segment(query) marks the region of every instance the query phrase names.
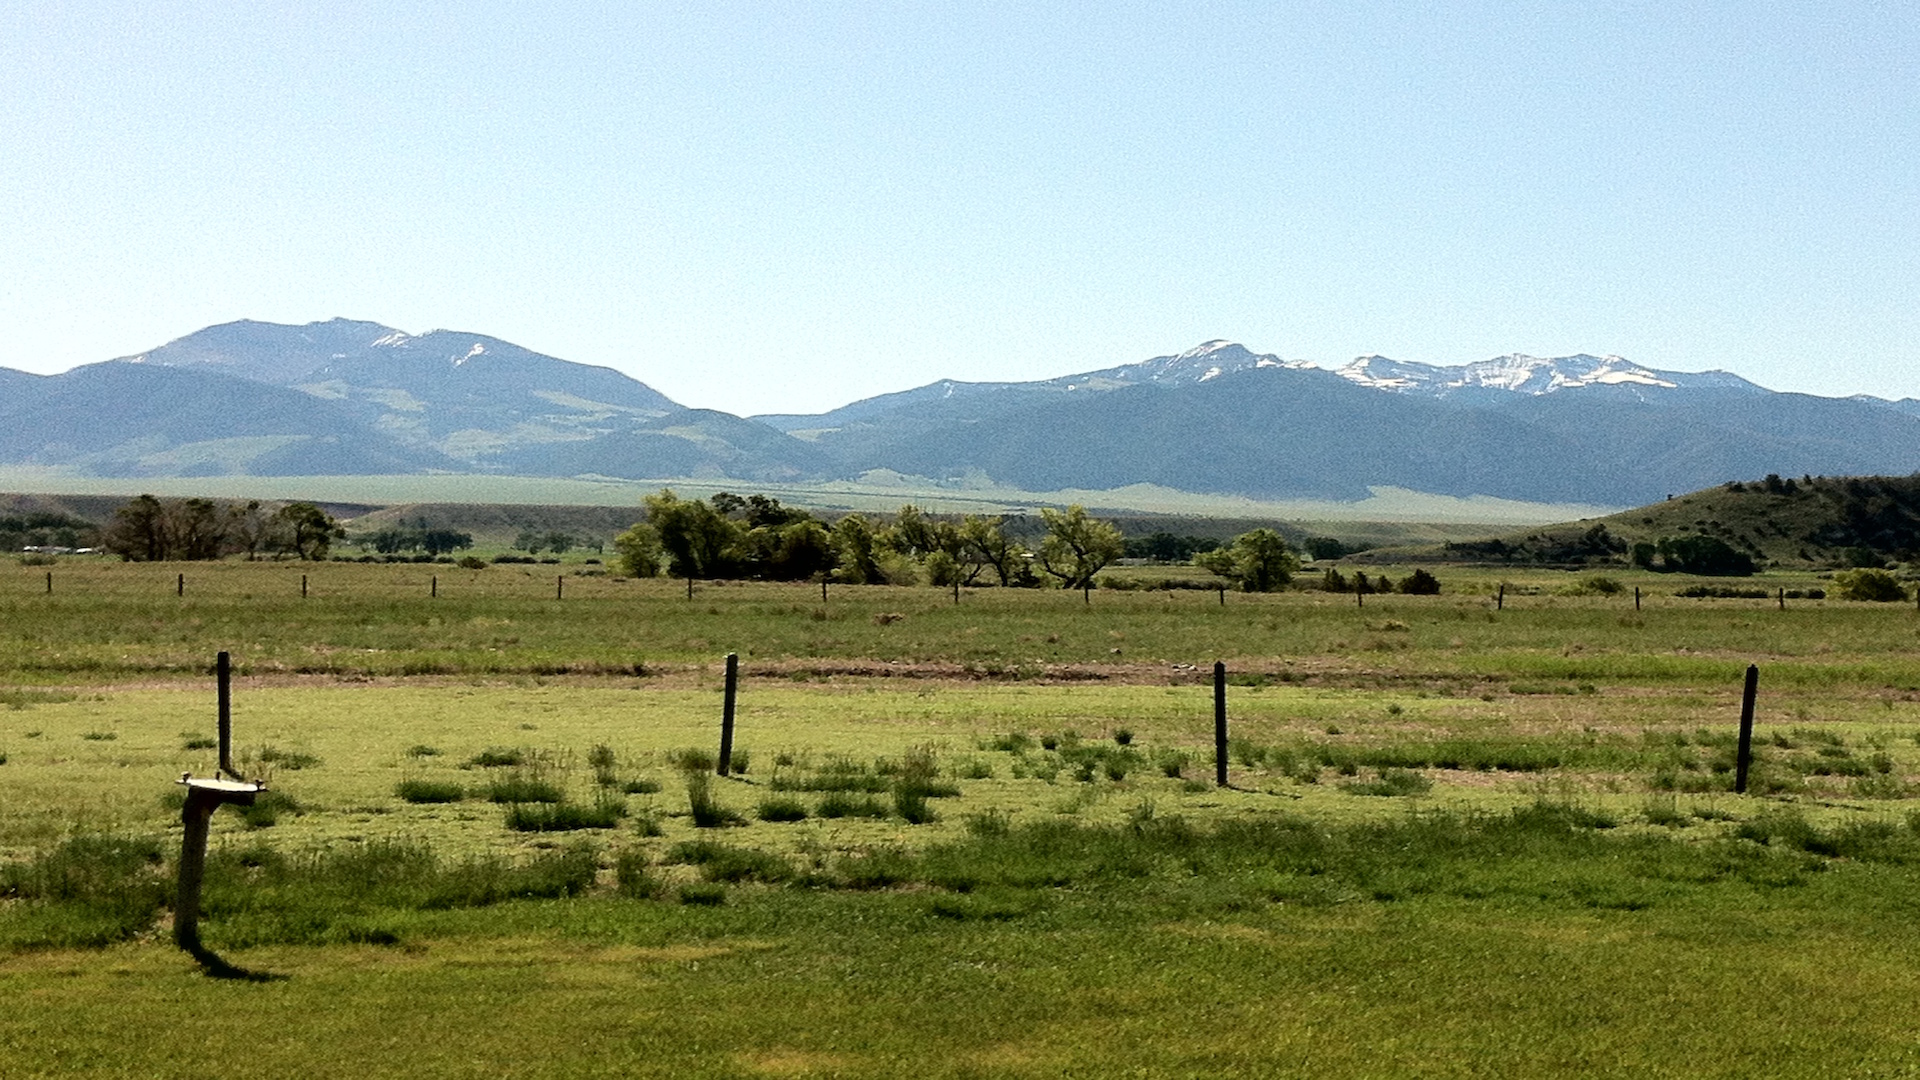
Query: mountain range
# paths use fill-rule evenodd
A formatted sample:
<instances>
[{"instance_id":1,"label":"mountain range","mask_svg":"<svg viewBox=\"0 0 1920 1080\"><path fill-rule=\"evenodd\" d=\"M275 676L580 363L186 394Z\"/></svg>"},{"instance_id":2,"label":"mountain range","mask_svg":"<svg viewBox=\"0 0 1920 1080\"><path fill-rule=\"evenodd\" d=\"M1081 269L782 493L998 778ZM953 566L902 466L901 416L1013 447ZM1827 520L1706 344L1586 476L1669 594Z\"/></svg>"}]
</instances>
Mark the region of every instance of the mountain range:
<instances>
[{"instance_id":1,"label":"mountain range","mask_svg":"<svg viewBox=\"0 0 1920 1080\"><path fill-rule=\"evenodd\" d=\"M745 417L684 407L622 372L555 359L485 335L439 330L416 337L376 323L337 319L300 326L244 321L212 326L147 352L44 377L0 368L0 464L49 466L93 476L358 475L431 472L781 482L851 478L880 469L945 484L996 485L1037 492L1153 484L1180 490L1265 498L1359 499L1377 485L1465 497L1630 506L1733 479L1775 474L1905 474L1920 469L1920 401L1775 393L1726 371L1691 373L1644 368L1616 356L1506 357L1449 367L1366 356L1333 371L1219 341L1140 362L1031 382L943 382L854 402L822 414Z\"/></svg>"}]
</instances>

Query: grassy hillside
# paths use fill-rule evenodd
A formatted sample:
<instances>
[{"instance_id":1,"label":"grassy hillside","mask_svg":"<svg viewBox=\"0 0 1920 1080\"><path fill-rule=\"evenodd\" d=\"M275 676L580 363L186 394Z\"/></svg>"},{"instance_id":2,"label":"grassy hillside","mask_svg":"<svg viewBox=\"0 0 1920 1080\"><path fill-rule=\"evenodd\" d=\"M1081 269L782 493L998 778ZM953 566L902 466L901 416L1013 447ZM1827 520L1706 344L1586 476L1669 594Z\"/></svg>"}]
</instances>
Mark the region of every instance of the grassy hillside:
<instances>
[{"instance_id":1,"label":"grassy hillside","mask_svg":"<svg viewBox=\"0 0 1920 1080\"><path fill-rule=\"evenodd\" d=\"M1810 477L1729 483L1616 514L1512 533L1488 540L1451 542L1422 554L1459 560L1554 564L1626 562L1633 544L1693 536L1719 538L1764 566L1841 566L1859 559L1862 549L1884 560L1910 561L1920 557L1920 475L1901 477Z\"/></svg>"}]
</instances>

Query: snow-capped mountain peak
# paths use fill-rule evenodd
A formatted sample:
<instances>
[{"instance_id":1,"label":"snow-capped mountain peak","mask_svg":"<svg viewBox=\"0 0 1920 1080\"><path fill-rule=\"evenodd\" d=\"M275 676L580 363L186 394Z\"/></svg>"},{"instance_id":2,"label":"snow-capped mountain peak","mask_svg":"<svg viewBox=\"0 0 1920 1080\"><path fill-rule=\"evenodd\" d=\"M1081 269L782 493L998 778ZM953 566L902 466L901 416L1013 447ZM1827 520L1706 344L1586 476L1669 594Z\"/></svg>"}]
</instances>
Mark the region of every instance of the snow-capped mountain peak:
<instances>
[{"instance_id":1,"label":"snow-capped mountain peak","mask_svg":"<svg viewBox=\"0 0 1920 1080\"><path fill-rule=\"evenodd\" d=\"M1637 365L1617 355L1595 356L1587 353L1548 359L1515 353L1472 364L1445 366L1395 360L1377 355L1358 357L1335 373L1361 386L1398 392L1411 392L1443 397L1463 391L1504 392L1532 396L1591 386L1610 386L1657 392L1661 390L1752 387L1751 383L1723 372L1683 373L1656 370Z\"/></svg>"}]
</instances>

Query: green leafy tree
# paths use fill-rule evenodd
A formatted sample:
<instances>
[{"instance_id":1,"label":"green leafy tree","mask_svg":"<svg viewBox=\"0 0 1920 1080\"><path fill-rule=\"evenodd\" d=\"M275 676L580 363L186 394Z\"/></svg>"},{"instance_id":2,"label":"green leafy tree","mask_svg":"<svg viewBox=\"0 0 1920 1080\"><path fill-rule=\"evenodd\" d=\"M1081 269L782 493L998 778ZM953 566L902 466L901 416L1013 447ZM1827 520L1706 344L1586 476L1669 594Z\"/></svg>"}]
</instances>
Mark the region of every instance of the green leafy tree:
<instances>
[{"instance_id":1,"label":"green leafy tree","mask_svg":"<svg viewBox=\"0 0 1920 1080\"><path fill-rule=\"evenodd\" d=\"M1025 553L1021 546L1005 534L1003 518L968 515L963 520L958 529L961 542L960 561L965 575L964 582L972 585L988 568L994 572L1000 586L1013 585L1017 571L1024 568Z\"/></svg>"},{"instance_id":2,"label":"green leafy tree","mask_svg":"<svg viewBox=\"0 0 1920 1080\"><path fill-rule=\"evenodd\" d=\"M652 525L642 522L634 525L614 538L613 543L616 551L615 566L617 570L635 578L651 578L660 575L664 553L659 534Z\"/></svg>"},{"instance_id":3,"label":"green leafy tree","mask_svg":"<svg viewBox=\"0 0 1920 1080\"><path fill-rule=\"evenodd\" d=\"M1845 600L1883 602L1896 602L1906 600L1909 594L1899 579L1886 570L1874 568L1857 568L1834 574L1834 580L1836 597Z\"/></svg>"},{"instance_id":4,"label":"green leafy tree","mask_svg":"<svg viewBox=\"0 0 1920 1080\"><path fill-rule=\"evenodd\" d=\"M841 580L855 584L870 583L877 584L884 583L886 579L876 560L876 538L871 523L861 514L848 514L839 519L833 526L831 533L837 566L837 575Z\"/></svg>"},{"instance_id":5,"label":"green leafy tree","mask_svg":"<svg viewBox=\"0 0 1920 1080\"><path fill-rule=\"evenodd\" d=\"M1438 595L1441 590L1441 584L1432 574L1424 569L1416 569L1410 576L1402 580L1397 587L1399 592L1410 595ZM1614 591L1619 591L1616 583Z\"/></svg>"},{"instance_id":6,"label":"green leafy tree","mask_svg":"<svg viewBox=\"0 0 1920 1080\"><path fill-rule=\"evenodd\" d=\"M1227 547L1194 556L1194 563L1218 575L1235 581L1245 592L1269 592L1286 587L1301 564L1291 545L1274 530L1262 528L1240 535Z\"/></svg>"},{"instance_id":7,"label":"green leafy tree","mask_svg":"<svg viewBox=\"0 0 1920 1080\"><path fill-rule=\"evenodd\" d=\"M735 568L734 551L743 531L718 508L723 492L713 497L713 502L682 500L669 488L658 493L646 497L647 521L656 530L669 561L669 571L675 577L710 579L729 576ZM744 505L744 501L730 495L733 503Z\"/></svg>"},{"instance_id":8,"label":"green leafy tree","mask_svg":"<svg viewBox=\"0 0 1920 1080\"><path fill-rule=\"evenodd\" d=\"M282 553L295 555L298 559L317 561L326 559L333 541L345 538L345 529L330 515L311 503L295 502L281 507L272 517L272 547Z\"/></svg>"},{"instance_id":9,"label":"green leafy tree","mask_svg":"<svg viewBox=\"0 0 1920 1080\"><path fill-rule=\"evenodd\" d=\"M1676 538L1664 538L1656 545L1666 570L1705 576L1751 576L1756 569L1752 558L1716 537L1694 535Z\"/></svg>"},{"instance_id":10,"label":"green leafy tree","mask_svg":"<svg viewBox=\"0 0 1920 1080\"><path fill-rule=\"evenodd\" d=\"M166 511L160 501L150 494L142 494L117 509L102 538L102 546L126 561L162 561L169 557L169 543Z\"/></svg>"},{"instance_id":11,"label":"green leafy tree","mask_svg":"<svg viewBox=\"0 0 1920 1080\"><path fill-rule=\"evenodd\" d=\"M1109 522L1090 517L1083 506L1076 504L1063 511L1042 507L1041 514L1046 531L1039 554L1042 569L1064 588L1078 589L1090 586L1096 573L1123 556L1124 539L1119 529Z\"/></svg>"}]
</instances>

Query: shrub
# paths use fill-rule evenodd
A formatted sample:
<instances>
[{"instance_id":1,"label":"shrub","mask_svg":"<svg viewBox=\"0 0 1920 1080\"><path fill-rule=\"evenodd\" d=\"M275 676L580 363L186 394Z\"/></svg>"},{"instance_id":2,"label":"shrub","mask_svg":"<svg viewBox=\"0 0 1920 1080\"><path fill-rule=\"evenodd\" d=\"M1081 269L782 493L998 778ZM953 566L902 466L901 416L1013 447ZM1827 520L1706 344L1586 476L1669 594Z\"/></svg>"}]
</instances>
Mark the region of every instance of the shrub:
<instances>
[{"instance_id":1,"label":"shrub","mask_svg":"<svg viewBox=\"0 0 1920 1080\"><path fill-rule=\"evenodd\" d=\"M1440 582L1430 573L1424 569L1415 569L1411 575L1400 582L1397 588L1400 593L1410 595L1438 595L1441 590Z\"/></svg>"},{"instance_id":2,"label":"shrub","mask_svg":"<svg viewBox=\"0 0 1920 1080\"><path fill-rule=\"evenodd\" d=\"M1885 570L1872 568L1860 568L1837 573L1834 577L1837 597L1844 600L1879 602L1897 602L1907 599L1907 592L1903 584L1892 574Z\"/></svg>"},{"instance_id":3,"label":"shrub","mask_svg":"<svg viewBox=\"0 0 1920 1080\"><path fill-rule=\"evenodd\" d=\"M684 748L668 752L668 761L675 767L688 772L713 772L717 766L717 756L714 752L693 748Z\"/></svg>"},{"instance_id":4,"label":"shrub","mask_svg":"<svg viewBox=\"0 0 1920 1080\"><path fill-rule=\"evenodd\" d=\"M628 780L619 786L624 794L654 794L662 790L662 785L659 781L647 778Z\"/></svg>"},{"instance_id":5,"label":"shrub","mask_svg":"<svg viewBox=\"0 0 1920 1080\"><path fill-rule=\"evenodd\" d=\"M442 752L438 749L426 744L415 744L405 751L406 756L415 758L437 756Z\"/></svg>"},{"instance_id":6,"label":"shrub","mask_svg":"<svg viewBox=\"0 0 1920 1080\"><path fill-rule=\"evenodd\" d=\"M482 768L516 767L525 763L525 755L522 750L515 748L490 747L477 754L469 760L469 765Z\"/></svg>"},{"instance_id":7,"label":"shrub","mask_svg":"<svg viewBox=\"0 0 1920 1080\"><path fill-rule=\"evenodd\" d=\"M1130 729L1124 728L1119 728L1114 731L1113 736L1113 740L1117 745L1124 746L1130 745L1134 738L1134 734Z\"/></svg>"},{"instance_id":8,"label":"shrub","mask_svg":"<svg viewBox=\"0 0 1920 1080\"><path fill-rule=\"evenodd\" d=\"M724 885L708 882L699 882L683 885L678 892L679 900L683 905L698 906L719 906L725 904L726 890Z\"/></svg>"},{"instance_id":9,"label":"shrub","mask_svg":"<svg viewBox=\"0 0 1920 1080\"><path fill-rule=\"evenodd\" d=\"M668 853L666 861L700 867L702 879L711 882L739 882L747 881L780 882L793 877L793 867L782 857L762 851L702 840L677 843Z\"/></svg>"},{"instance_id":10,"label":"shrub","mask_svg":"<svg viewBox=\"0 0 1920 1080\"><path fill-rule=\"evenodd\" d=\"M218 745L216 738L205 736L187 736L183 738L182 749L190 751L215 749Z\"/></svg>"},{"instance_id":11,"label":"shrub","mask_svg":"<svg viewBox=\"0 0 1920 1080\"><path fill-rule=\"evenodd\" d=\"M395 789L396 796L410 804L438 804L460 802L467 796L464 786L456 782L410 779L399 782Z\"/></svg>"},{"instance_id":12,"label":"shrub","mask_svg":"<svg viewBox=\"0 0 1920 1080\"><path fill-rule=\"evenodd\" d=\"M489 565L486 561L476 556L468 555L459 559L456 565L469 570L483 570Z\"/></svg>"}]
</instances>

